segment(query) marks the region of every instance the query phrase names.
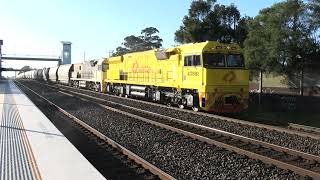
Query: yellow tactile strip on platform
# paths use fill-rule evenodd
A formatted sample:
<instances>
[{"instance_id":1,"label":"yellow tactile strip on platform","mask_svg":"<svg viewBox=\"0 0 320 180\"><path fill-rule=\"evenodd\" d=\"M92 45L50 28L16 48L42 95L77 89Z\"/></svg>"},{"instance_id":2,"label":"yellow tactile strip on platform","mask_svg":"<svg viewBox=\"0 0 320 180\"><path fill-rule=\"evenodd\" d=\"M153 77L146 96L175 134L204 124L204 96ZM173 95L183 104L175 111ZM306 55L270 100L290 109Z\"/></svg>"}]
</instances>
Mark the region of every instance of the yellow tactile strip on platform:
<instances>
[{"instance_id":1,"label":"yellow tactile strip on platform","mask_svg":"<svg viewBox=\"0 0 320 180\"><path fill-rule=\"evenodd\" d=\"M10 93L10 89L8 88L4 96L4 100L2 112L2 119L0 123L0 180L18 180L22 179L31 180L40 180L41 178L28 138L28 137L18 110L15 104L14 99Z\"/></svg>"}]
</instances>

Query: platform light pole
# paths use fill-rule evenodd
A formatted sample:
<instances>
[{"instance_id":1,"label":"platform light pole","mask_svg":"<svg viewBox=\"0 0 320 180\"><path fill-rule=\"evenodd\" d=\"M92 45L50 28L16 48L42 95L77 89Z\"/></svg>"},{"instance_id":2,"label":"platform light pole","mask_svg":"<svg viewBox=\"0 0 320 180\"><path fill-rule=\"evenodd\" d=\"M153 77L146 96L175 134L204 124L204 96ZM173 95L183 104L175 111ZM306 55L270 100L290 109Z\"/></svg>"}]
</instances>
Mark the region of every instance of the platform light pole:
<instances>
[{"instance_id":1,"label":"platform light pole","mask_svg":"<svg viewBox=\"0 0 320 180\"><path fill-rule=\"evenodd\" d=\"M263 104L262 103L262 99L261 101L263 90L263 71L264 70L260 69L260 77L259 92L259 105Z\"/></svg>"},{"instance_id":2,"label":"platform light pole","mask_svg":"<svg viewBox=\"0 0 320 180\"><path fill-rule=\"evenodd\" d=\"M304 58L303 58L299 55L297 55L297 59L299 59L300 65L300 96L304 96Z\"/></svg>"}]
</instances>

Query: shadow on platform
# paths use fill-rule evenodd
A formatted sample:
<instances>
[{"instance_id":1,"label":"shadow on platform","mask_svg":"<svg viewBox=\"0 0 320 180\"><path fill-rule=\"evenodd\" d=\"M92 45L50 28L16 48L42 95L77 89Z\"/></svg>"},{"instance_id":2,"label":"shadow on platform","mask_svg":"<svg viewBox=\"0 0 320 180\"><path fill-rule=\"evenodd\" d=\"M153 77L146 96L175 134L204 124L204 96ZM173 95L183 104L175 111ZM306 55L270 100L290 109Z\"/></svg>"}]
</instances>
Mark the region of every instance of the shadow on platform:
<instances>
[{"instance_id":1,"label":"shadow on platform","mask_svg":"<svg viewBox=\"0 0 320 180\"><path fill-rule=\"evenodd\" d=\"M32 130L25 129L14 127L0 125L0 128L7 128L20 131L25 131L29 132L42 134L47 135L53 136L64 137L62 134L58 134L47 132Z\"/></svg>"}]
</instances>

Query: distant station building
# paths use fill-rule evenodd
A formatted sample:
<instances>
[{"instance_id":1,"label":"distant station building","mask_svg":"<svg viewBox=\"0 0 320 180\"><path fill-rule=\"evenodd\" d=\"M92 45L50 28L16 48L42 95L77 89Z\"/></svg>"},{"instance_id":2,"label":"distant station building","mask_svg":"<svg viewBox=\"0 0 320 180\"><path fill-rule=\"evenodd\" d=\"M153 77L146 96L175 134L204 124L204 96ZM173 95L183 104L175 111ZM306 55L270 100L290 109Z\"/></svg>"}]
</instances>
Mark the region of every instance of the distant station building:
<instances>
[{"instance_id":1,"label":"distant station building","mask_svg":"<svg viewBox=\"0 0 320 180\"><path fill-rule=\"evenodd\" d=\"M62 56L62 64L71 64L71 45L72 43L68 41L61 41L62 45L63 43L62 53L61 58Z\"/></svg>"}]
</instances>

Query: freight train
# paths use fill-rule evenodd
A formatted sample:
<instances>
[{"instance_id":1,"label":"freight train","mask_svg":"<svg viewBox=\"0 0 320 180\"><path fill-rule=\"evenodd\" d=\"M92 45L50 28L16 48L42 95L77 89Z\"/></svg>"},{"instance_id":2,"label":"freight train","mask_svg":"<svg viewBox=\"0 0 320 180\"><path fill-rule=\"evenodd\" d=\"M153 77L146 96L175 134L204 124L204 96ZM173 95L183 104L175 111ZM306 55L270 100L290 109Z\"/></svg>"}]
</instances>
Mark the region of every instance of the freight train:
<instances>
[{"instance_id":1,"label":"freight train","mask_svg":"<svg viewBox=\"0 0 320 180\"><path fill-rule=\"evenodd\" d=\"M84 88L97 91L121 96L138 98L177 106L181 108L191 108L195 111L202 110L217 113L237 113L246 110L248 106L249 86L249 73L240 49L239 45L233 43L227 44L217 42L207 41L205 42L188 44L166 49L157 49L141 52L130 53L120 56L88 61L81 63L69 64L61 65L57 67L47 68L30 71L20 74L18 78L23 78L43 80L53 83L59 83L78 88Z\"/></svg>"}]
</instances>

